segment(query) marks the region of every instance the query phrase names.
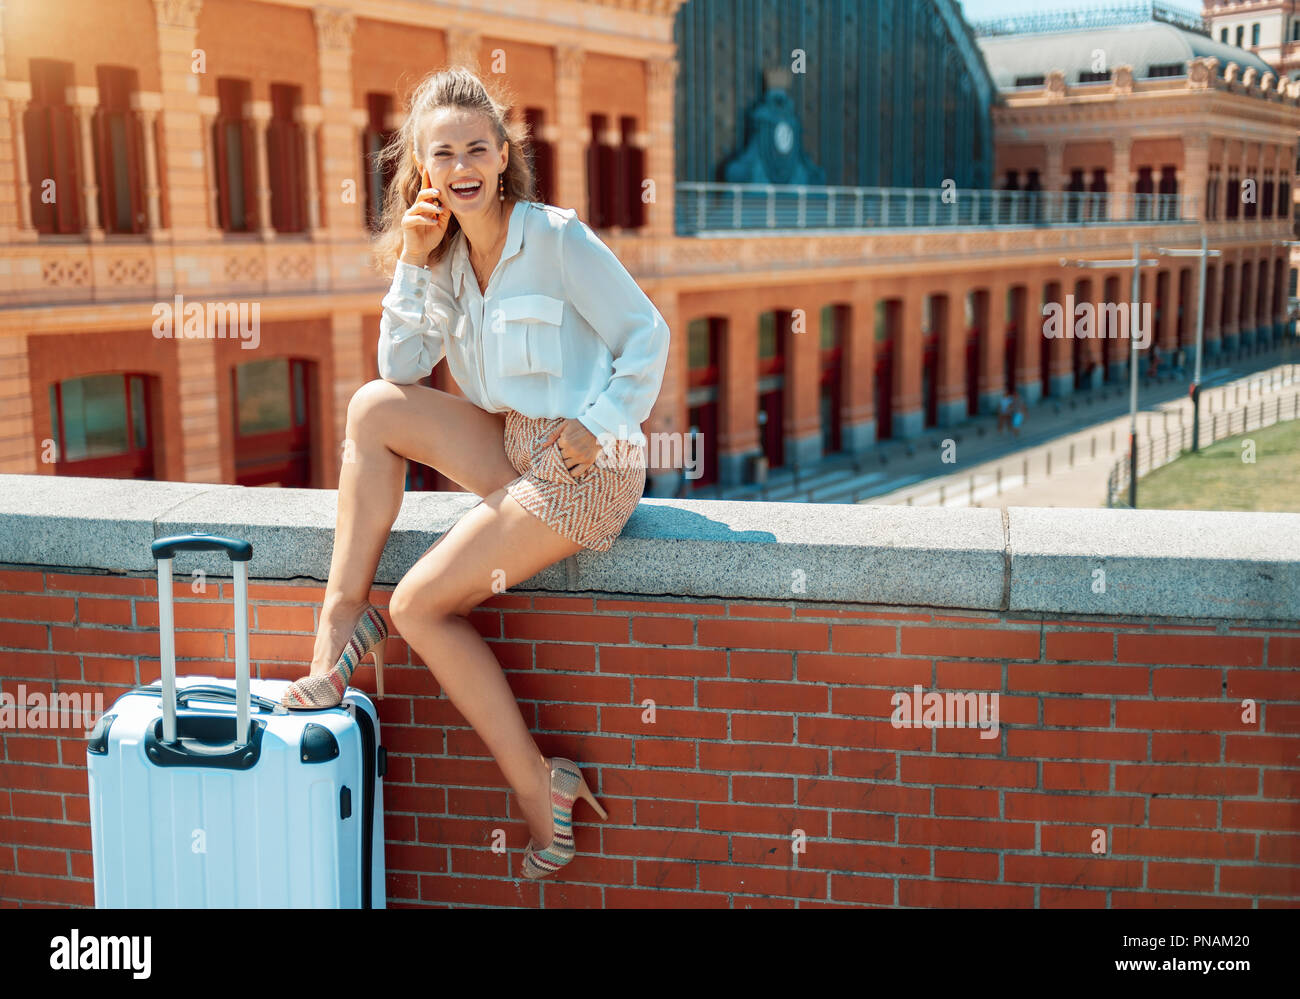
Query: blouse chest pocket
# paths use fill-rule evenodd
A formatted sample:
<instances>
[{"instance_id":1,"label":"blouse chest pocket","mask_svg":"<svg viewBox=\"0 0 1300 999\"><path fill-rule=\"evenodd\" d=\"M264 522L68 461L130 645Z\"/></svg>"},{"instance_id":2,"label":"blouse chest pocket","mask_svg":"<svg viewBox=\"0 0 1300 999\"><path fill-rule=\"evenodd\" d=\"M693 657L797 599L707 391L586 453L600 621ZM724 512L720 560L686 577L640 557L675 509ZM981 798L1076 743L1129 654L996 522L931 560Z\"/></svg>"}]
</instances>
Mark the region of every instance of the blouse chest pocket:
<instances>
[{"instance_id":1,"label":"blouse chest pocket","mask_svg":"<svg viewBox=\"0 0 1300 999\"><path fill-rule=\"evenodd\" d=\"M492 328L495 335L499 368L502 375L512 376L542 373L554 376L563 375L561 329L564 300L538 294L511 297L500 300L493 319Z\"/></svg>"}]
</instances>

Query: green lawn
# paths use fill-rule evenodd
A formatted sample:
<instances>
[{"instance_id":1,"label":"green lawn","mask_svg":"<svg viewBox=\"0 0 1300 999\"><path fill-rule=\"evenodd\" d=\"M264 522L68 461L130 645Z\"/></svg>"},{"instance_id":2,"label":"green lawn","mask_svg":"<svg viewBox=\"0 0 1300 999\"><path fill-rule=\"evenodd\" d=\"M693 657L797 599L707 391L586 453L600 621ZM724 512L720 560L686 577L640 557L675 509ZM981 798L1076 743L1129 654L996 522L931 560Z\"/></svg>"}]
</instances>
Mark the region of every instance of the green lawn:
<instances>
[{"instance_id":1,"label":"green lawn","mask_svg":"<svg viewBox=\"0 0 1300 999\"><path fill-rule=\"evenodd\" d=\"M1239 511L1300 512L1300 420L1291 420L1228 438L1202 448L1198 454L1188 453L1171 463L1139 479L1138 507L1150 509L1185 509ZM1243 440L1254 440L1255 463L1243 462Z\"/></svg>"}]
</instances>

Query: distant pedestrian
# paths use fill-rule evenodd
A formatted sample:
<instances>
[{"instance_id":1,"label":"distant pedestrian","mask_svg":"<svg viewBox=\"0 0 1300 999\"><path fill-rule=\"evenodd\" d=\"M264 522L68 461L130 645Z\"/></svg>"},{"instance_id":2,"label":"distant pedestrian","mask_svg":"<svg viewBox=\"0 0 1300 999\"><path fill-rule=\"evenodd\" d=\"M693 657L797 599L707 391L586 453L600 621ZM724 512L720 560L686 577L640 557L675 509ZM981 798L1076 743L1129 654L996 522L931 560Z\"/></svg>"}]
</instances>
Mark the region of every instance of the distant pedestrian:
<instances>
[{"instance_id":1,"label":"distant pedestrian","mask_svg":"<svg viewBox=\"0 0 1300 999\"><path fill-rule=\"evenodd\" d=\"M1023 424L1026 417L1026 410L1024 402L1019 393L1015 393L1013 397L1013 406L1011 424L1014 437L1018 439L1020 435L1020 429Z\"/></svg>"},{"instance_id":2,"label":"distant pedestrian","mask_svg":"<svg viewBox=\"0 0 1300 999\"><path fill-rule=\"evenodd\" d=\"M1186 377L1185 369L1186 355L1185 348L1180 345L1175 353L1174 366L1177 377L1181 380Z\"/></svg>"},{"instance_id":3,"label":"distant pedestrian","mask_svg":"<svg viewBox=\"0 0 1300 999\"><path fill-rule=\"evenodd\" d=\"M1015 401L1011 391L1005 390L999 404L997 430L999 434L1004 433L1010 426L1014 404Z\"/></svg>"},{"instance_id":4,"label":"distant pedestrian","mask_svg":"<svg viewBox=\"0 0 1300 999\"><path fill-rule=\"evenodd\" d=\"M1147 372L1147 384L1150 385L1153 381L1157 381L1159 376L1159 350L1158 346L1153 345L1150 350Z\"/></svg>"}]
</instances>

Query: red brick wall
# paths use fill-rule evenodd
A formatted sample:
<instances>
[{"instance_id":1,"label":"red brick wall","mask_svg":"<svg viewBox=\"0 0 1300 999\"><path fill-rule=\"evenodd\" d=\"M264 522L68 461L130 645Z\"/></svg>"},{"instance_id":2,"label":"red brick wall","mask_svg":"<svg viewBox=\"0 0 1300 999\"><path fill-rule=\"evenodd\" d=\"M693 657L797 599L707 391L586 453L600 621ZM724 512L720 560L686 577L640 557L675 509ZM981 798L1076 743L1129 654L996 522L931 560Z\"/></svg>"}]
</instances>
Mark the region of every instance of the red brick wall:
<instances>
[{"instance_id":1,"label":"red brick wall","mask_svg":"<svg viewBox=\"0 0 1300 999\"><path fill-rule=\"evenodd\" d=\"M390 905L703 906L884 905L888 906L1285 907L1300 901L1300 767L1300 629L1195 626L1142 620L1082 621L839 606L502 594L470 616L503 663L542 752L578 760L611 817L602 825L584 803L576 810L578 857L555 878L536 884L516 877L528 832L493 760L398 636L390 639L381 739L391 752L385 791ZM0 677L4 691L104 692L105 709L130 686L157 678L156 580L32 571L0 571ZM91 905L93 893L82 733L0 730L0 905ZM262 676L296 677L310 657L320 588L256 582L250 585L253 669ZM213 580L204 598L176 585L177 651L184 671L231 674L231 582ZM889 722L891 694L923 688L999 692L1002 732L996 741L969 729L895 729ZM807 834L806 852L792 864L789 838L796 827ZM506 829L508 856L488 849L494 828ZM1241 723L1241 701L1258 701L1258 722ZM646 698L656 703L655 724L641 722ZM1093 854L1095 830L1105 831L1107 853ZM369 663L356 682L373 690ZM383 608L389 590L377 588L371 598Z\"/></svg>"}]
</instances>

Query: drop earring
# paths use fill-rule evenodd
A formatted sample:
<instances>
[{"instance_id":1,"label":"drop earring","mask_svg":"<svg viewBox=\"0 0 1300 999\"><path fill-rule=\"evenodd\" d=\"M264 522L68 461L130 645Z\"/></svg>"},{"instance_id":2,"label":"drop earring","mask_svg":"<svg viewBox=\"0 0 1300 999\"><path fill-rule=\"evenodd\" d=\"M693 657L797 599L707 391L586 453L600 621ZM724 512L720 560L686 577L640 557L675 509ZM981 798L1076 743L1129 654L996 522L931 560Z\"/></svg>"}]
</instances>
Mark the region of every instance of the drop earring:
<instances>
[{"instance_id":1,"label":"drop earring","mask_svg":"<svg viewBox=\"0 0 1300 999\"><path fill-rule=\"evenodd\" d=\"M504 201L504 173L499 174L499 188L498 201Z\"/></svg>"}]
</instances>

